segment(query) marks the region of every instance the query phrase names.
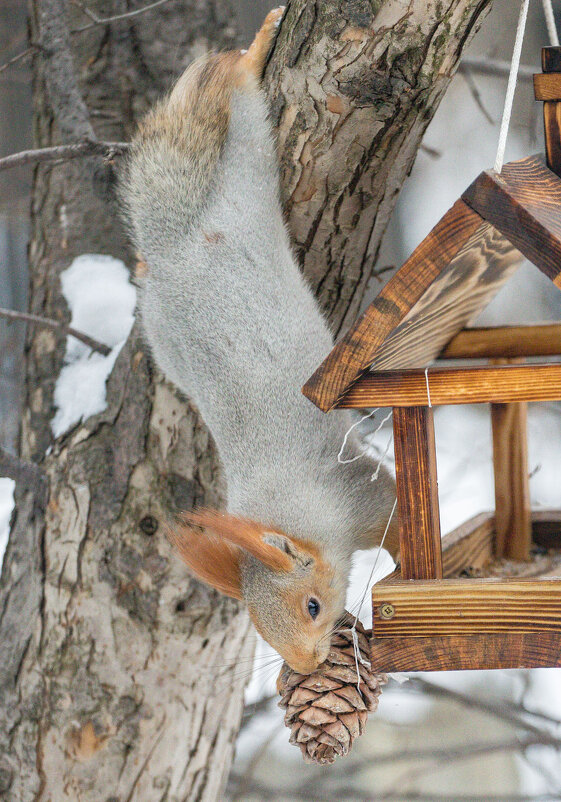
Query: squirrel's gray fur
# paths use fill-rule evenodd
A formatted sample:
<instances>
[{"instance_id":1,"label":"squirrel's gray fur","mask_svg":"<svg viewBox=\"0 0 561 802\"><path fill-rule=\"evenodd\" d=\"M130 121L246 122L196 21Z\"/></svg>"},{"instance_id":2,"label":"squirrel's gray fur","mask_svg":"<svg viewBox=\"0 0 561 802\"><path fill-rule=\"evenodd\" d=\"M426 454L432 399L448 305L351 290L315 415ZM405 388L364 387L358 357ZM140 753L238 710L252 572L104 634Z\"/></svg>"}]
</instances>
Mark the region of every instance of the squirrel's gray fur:
<instances>
[{"instance_id":1,"label":"squirrel's gray fur","mask_svg":"<svg viewBox=\"0 0 561 802\"><path fill-rule=\"evenodd\" d=\"M280 205L277 161L264 93L252 76L244 74L238 53L207 57L187 70L172 93L148 117L136 138L119 191L138 248L148 267L139 299L142 325L156 361L167 377L197 405L216 442L227 481L227 511L260 522L315 545L333 574L329 582L335 597L326 605L323 637L342 612L352 552L378 544L395 500L394 482L384 468L371 483L376 464L367 456L344 466L336 458L352 421L347 412L321 413L301 392L302 385L333 347L330 332L293 256ZM313 652L316 665L326 650L312 642L286 600L292 578L277 573L247 554L241 568L241 589L259 631L296 667L311 671L311 664L293 655ZM357 455L364 447L351 431L344 456ZM297 564L300 580L306 571L306 560ZM395 531L388 544L395 551Z\"/></svg>"}]
</instances>

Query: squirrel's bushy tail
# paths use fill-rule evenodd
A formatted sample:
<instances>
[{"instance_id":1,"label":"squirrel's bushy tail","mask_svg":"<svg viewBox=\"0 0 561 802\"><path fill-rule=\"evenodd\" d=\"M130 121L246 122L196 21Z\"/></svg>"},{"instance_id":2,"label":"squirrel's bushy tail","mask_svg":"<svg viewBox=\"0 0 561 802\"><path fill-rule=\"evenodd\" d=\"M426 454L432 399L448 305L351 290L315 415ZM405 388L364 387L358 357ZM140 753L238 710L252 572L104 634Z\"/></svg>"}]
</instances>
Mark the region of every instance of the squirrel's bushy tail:
<instances>
[{"instance_id":1,"label":"squirrel's bushy tail","mask_svg":"<svg viewBox=\"0 0 561 802\"><path fill-rule=\"evenodd\" d=\"M143 121L134 139L119 186L121 204L132 231L133 238L144 258L149 261L155 250L166 249L168 243L177 243L177 235L188 231L209 194L216 166L229 130L232 92L236 89L251 91L259 88L266 57L284 8L280 7L269 12L262 27L248 50L205 55L187 68L168 97L158 103Z\"/></svg>"},{"instance_id":2,"label":"squirrel's bushy tail","mask_svg":"<svg viewBox=\"0 0 561 802\"><path fill-rule=\"evenodd\" d=\"M121 202L137 245L147 259L154 244L164 244L167 236L175 234L179 225L184 233L188 230L209 191L214 171L228 132L232 91L236 86L236 64L243 58L238 50L226 53L205 55L190 66L181 77L170 94L152 109L141 124L132 144L119 187Z\"/></svg>"}]
</instances>

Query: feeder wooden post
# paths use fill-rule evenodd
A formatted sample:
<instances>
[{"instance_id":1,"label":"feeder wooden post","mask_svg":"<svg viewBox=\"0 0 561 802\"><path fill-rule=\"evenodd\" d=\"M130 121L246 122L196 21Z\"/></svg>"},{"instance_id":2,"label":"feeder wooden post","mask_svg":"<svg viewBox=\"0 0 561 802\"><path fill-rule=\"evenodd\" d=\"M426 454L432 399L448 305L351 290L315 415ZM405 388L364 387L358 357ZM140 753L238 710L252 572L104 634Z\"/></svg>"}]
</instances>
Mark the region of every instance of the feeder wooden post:
<instances>
[{"instance_id":1,"label":"feeder wooden post","mask_svg":"<svg viewBox=\"0 0 561 802\"><path fill-rule=\"evenodd\" d=\"M431 407L396 407L393 411L394 441L401 555L401 574L404 579L427 579L442 578L442 557L433 414Z\"/></svg>"},{"instance_id":2,"label":"feeder wooden post","mask_svg":"<svg viewBox=\"0 0 561 802\"><path fill-rule=\"evenodd\" d=\"M535 98L544 102L544 128L547 166L554 172L561 177L561 46L542 48L542 67L543 73L534 76Z\"/></svg>"},{"instance_id":3,"label":"feeder wooden post","mask_svg":"<svg viewBox=\"0 0 561 802\"><path fill-rule=\"evenodd\" d=\"M506 404L491 404L491 414L493 438L493 455L495 486L496 556L517 560L526 560L530 559L531 535L531 512L529 490L527 446L527 404L522 402Z\"/></svg>"},{"instance_id":4,"label":"feeder wooden post","mask_svg":"<svg viewBox=\"0 0 561 802\"><path fill-rule=\"evenodd\" d=\"M495 490L496 530L495 551L497 557L504 557L515 560L529 560L532 536L528 465L527 426L527 402L517 403L491 403L491 415L493 446L493 461ZM523 362L521 359L492 360L494 364L513 364Z\"/></svg>"}]
</instances>

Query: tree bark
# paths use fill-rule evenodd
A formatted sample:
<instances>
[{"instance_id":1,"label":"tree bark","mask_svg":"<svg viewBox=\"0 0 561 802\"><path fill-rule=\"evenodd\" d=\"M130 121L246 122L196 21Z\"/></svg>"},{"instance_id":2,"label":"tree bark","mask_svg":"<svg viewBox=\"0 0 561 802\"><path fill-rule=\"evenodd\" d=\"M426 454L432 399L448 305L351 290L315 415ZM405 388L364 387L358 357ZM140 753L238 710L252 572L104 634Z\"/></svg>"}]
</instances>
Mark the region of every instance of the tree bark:
<instances>
[{"instance_id":1,"label":"tree bark","mask_svg":"<svg viewBox=\"0 0 561 802\"><path fill-rule=\"evenodd\" d=\"M374 267L382 237L402 185L411 169L422 138L457 67L462 53L491 6L491 0L411 0L404 2L365 0L326 2L320 0L293 0L288 7L286 17L266 73L274 120L278 124L282 182L288 222L305 273L337 336L354 322Z\"/></svg>"},{"instance_id":2,"label":"tree bark","mask_svg":"<svg viewBox=\"0 0 561 802\"><path fill-rule=\"evenodd\" d=\"M197 504L216 505L224 498L218 460L209 435L195 410L156 374L136 327L117 361L107 387L107 409L53 442L50 426L55 382L62 365L65 342L54 330L30 330L26 355L27 384L21 443L22 457L41 462L49 481L48 502L21 486L0 584L0 791L7 799L97 802L220 799L240 718L245 680L231 667L251 654L252 638L244 610L188 578L162 537L163 524L177 511ZM406 6L393 2L291 0L268 67L267 79L279 132L282 180L288 218L304 268L337 332L352 320L373 267L379 241L403 180L460 55L490 1L458 0L445 4L413 0ZM69 40L59 28L47 31L48 50L37 55L34 69L35 139L39 148L55 144L90 125L101 140L127 141L138 118L190 59L207 48L236 45L235 20L229 0L172 0L153 11L114 25L100 26ZM68 317L58 277L78 253L105 252L134 264L112 197L113 165L92 158L36 168L32 212L30 312L63 321ZM32 0L32 40L41 41L45 27L44 12L57 6L57 0ZM120 13L142 4L116 0L92 5L100 17ZM77 86L85 101L83 109L58 97L76 97ZM79 8L72 7L70 27L84 24ZM71 40L71 56L56 59ZM73 59L75 75L63 70Z\"/></svg>"}]
</instances>

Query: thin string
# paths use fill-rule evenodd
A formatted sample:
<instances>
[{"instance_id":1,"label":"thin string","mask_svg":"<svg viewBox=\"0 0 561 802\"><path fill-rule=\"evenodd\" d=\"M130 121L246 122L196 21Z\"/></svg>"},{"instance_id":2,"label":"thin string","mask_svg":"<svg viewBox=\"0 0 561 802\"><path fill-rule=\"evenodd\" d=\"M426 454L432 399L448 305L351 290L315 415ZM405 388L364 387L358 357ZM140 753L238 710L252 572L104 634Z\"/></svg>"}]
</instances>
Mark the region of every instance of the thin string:
<instances>
[{"instance_id":1,"label":"thin string","mask_svg":"<svg viewBox=\"0 0 561 802\"><path fill-rule=\"evenodd\" d=\"M559 46L559 39L554 16L552 4L552 0L542 0L542 1L547 31L551 46Z\"/></svg>"},{"instance_id":2,"label":"thin string","mask_svg":"<svg viewBox=\"0 0 561 802\"><path fill-rule=\"evenodd\" d=\"M506 144L512 111L513 102L516 86L523 40L527 17L529 4L529 0L522 0L511 64L500 131L494 168L495 172L500 173L503 167Z\"/></svg>"},{"instance_id":3,"label":"thin string","mask_svg":"<svg viewBox=\"0 0 561 802\"><path fill-rule=\"evenodd\" d=\"M364 659L361 654L358 641L358 635L356 628L359 616L361 610L375 572L381 551L384 545L385 541L397 504L397 497L393 505L384 533L379 546L373 566L366 584L364 592L361 598L353 624L349 631L351 632L353 641L353 647L357 677L357 689L360 693L360 687L361 681L359 669L359 661L370 669L371 665L370 662Z\"/></svg>"},{"instance_id":4,"label":"thin string","mask_svg":"<svg viewBox=\"0 0 561 802\"><path fill-rule=\"evenodd\" d=\"M393 438L393 431L389 438L385 448L380 457L378 461L377 466L375 471L372 475L370 481L373 482L377 481L380 473L383 462L389 451Z\"/></svg>"},{"instance_id":5,"label":"thin string","mask_svg":"<svg viewBox=\"0 0 561 802\"><path fill-rule=\"evenodd\" d=\"M375 408L363 416L357 421L351 425L345 434L337 459L339 464L349 464L361 458L365 452L363 452L352 458L344 460L341 458L349 436L352 431L367 419L371 417L377 412L379 408Z\"/></svg>"},{"instance_id":6,"label":"thin string","mask_svg":"<svg viewBox=\"0 0 561 802\"><path fill-rule=\"evenodd\" d=\"M429 371L428 365L425 369L425 375L426 385L428 404L428 408L432 408L429 383L428 376L428 369Z\"/></svg>"},{"instance_id":7,"label":"thin string","mask_svg":"<svg viewBox=\"0 0 561 802\"><path fill-rule=\"evenodd\" d=\"M397 498L396 498L393 505L389 518L384 531L382 539L378 548L378 551L363 594L355 618L353 626L355 628L365 599L379 559L380 553L383 547L397 504Z\"/></svg>"}]
</instances>

